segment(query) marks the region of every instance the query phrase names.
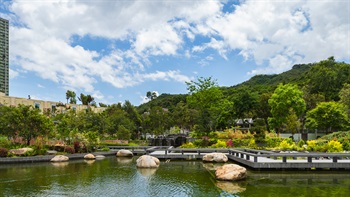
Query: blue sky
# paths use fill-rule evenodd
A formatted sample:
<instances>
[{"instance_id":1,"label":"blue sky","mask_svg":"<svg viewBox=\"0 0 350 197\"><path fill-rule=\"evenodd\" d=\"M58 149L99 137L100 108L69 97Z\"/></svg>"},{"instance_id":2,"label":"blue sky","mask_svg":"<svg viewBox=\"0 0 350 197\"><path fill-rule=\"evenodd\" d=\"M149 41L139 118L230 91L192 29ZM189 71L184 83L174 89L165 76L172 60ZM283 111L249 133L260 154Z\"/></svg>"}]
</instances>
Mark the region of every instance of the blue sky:
<instances>
[{"instance_id":1,"label":"blue sky","mask_svg":"<svg viewBox=\"0 0 350 197\"><path fill-rule=\"evenodd\" d=\"M273 0L220 1L212 0L141 0L135 1L113 0L48 0L44 1L32 0L0 0L0 17L10 20L10 96L26 97L31 94L31 98L54 101L65 101L65 92L69 90L94 96L96 101L109 104L130 100L135 106L147 101L145 97L147 91L155 91L159 93L182 94L187 92L185 82L201 77L213 77L220 86L231 86L242 82L257 74L265 74L280 73L290 69L294 64L316 62L334 56L337 61L350 62L350 2L346 0L297 0L293 1Z\"/></svg>"}]
</instances>

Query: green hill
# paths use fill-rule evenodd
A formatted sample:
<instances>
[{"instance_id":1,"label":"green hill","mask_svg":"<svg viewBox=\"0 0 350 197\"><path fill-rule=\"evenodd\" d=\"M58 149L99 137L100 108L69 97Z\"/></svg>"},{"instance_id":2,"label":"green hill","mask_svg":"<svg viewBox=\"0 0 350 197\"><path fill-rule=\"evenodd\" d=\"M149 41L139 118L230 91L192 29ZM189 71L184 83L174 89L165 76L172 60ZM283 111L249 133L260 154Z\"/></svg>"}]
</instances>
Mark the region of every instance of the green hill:
<instances>
[{"instance_id":1,"label":"green hill","mask_svg":"<svg viewBox=\"0 0 350 197\"><path fill-rule=\"evenodd\" d=\"M350 83L350 65L343 62L336 62L332 56L326 60L314 63L294 65L291 70L279 74L263 75L257 75L242 83L229 87L220 87L224 94L229 98L236 94L238 92L243 90L250 92L254 92L259 94L264 93L271 93L274 91L278 84L283 83L283 84L290 83L296 84L303 88L307 88L310 94L323 94L327 101L332 100L338 100L338 91L342 88L344 83ZM138 107L138 112L145 112L153 106L160 106L164 108L168 108L170 110L174 109L177 103L181 101L186 102L186 94L170 95L172 94L163 94L147 103L143 104Z\"/></svg>"}]
</instances>

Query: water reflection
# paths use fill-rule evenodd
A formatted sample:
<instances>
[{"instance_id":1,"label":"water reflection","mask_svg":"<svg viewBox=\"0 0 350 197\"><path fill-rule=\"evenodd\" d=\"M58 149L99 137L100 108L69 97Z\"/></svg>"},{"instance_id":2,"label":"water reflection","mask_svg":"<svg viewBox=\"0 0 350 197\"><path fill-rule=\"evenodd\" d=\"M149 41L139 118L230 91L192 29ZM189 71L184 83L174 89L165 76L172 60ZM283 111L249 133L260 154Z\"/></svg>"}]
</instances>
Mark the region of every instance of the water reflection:
<instances>
[{"instance_id":1,"label":"water reflection","mask_svg":"<svg viewBox=\"0 0 350 197\"><path fill-rule=\"evenodd\" d=\"M85 160L83 161L89 165L92 165L95 161L96 160Z\"/></svg>"},{"instance_id":2,"label":"water reflection","mask_svg":"<svg viewBox=\"0 0 350 197\"><path fill-rule=\"evenodd\" d=\"M154 175L156 173L157 169L158 168L137 168L138 172L142 175L147 177L150 176Z\"/></svg>"},{"instance_id":3,"label":"water reflection","mask_svg":"<svg viewBox=\"0 0 350 197\"><path fill-rule=\"evenodd\" d=\"M133 162L133 158L131 157L116 157L117 162L121 164L131 164Z\"/></svg>"},{"instance_id":4,"label":"water reflection","mask_svg":"<svg viewBox=\"0 0 350 197\"><path fill-rule=\"evenodd\" d=\"M69 165L69 162L67 161L65 162L51 162L51 165L57 167L65 167Z\"/></svg>"},{"instance_id":5,"label":"water reflection","mask_svg":"<svg viewBox=\"0 0 350 197\"><path fill-rule=\"evenodd\" d=\"M223 165L225 164L222 163L203 163L203 167L207 169L207 170L214 171L215 171Z\"/></svg>"},{"instance_id":6,"label":"water reflection","mask_svg":"<svg viewBox=\"0 0 350 197\"><path fill-rule=\"evenodd\" d=\"M216 184L216 186L222 190L231 194L235 194L240 193L245 191L246 189L242 184L241 182L237 182L223 181L217 181Z\"/></svg>"}]
</instances>

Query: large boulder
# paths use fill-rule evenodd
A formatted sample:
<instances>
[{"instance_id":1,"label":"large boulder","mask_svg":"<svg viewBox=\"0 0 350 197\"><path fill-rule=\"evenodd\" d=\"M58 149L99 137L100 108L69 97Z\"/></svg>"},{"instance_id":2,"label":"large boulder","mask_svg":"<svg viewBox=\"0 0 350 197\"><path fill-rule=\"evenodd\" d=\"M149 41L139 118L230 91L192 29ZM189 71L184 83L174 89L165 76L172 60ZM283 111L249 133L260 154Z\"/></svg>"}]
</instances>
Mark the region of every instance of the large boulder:
<instances>
[{"instance_id":1,"label":"large boulder","mask_svg":"<svg viewBox=\"0 0 350 197\"><path fill-rule=\"evenodd\" d=\"M62 155L57 155L49 161L54 162L62 162L67 161L70 159L66 156Z\"/></svg>"},{"instance_id":2,"label":"large boulder","mask_svg":"<svg viewBox=\"0 0 350 197\"><path fill-rule=\"evenodd\" d=\"M84 157L84 159L89 160L93 160L97 158L92 154L90 152L88 155L87 153Z\"/></svg>"},{"instance_id":3,"label":"large boulder","mask_svg":"<svg viewBox=\"0 0 350 197\"><path fill-rule=\"evenodd\" d=\"M24 155L29 152L33 151L33 149L31 148L21 148L17 149L13 149L9 150L9 153L16 155L20 155L18 156Z\"/></svg>"},{"instance_id":4,"label":"large boulder","mask_svg":"<svg viewBox=\"0 0 350 197\"><path fill-rule=\"evenodd\" d=\"M215 175L216 175L216 179L220 180L231 181L240 180L246 178L247 173L246 168L243 167L235 164L226 164L216 170Z\"/></svg>"},{"instance_id":5,"label":"large boulder","mask_svg":"<svg viewBox=\"0 0 350 197\"><path fill-rule=\"evenodd\" d=\"M202 159L203 161L214 162L212 161L217 162L227 162L228 160L227 156L223 153L210 153L205 155L204 155Z\"/></svg>"},{"instance_id":6,"label":"large boulder","mask_svg":"<svg viewBox=\"0 0 350 197\"><path fill-rule=\"evenodd\" d=\"M130 150L126 150L122 149L123 150L119 150L116 155L118 157L132 157L133 155L133 154Z\"/></svg>"},{"instance_id":7,"label":"large boulder","mask_svg":"<svg viewBox=\"0 0 350 197\"><path fill-rule=\"evenodd\" d=\"M159 167L160 163L159 159L155 157L147 155L144 155L140 157L136 160L136 166L139 168L155 168Z\"/></svg>"}]
</instances>

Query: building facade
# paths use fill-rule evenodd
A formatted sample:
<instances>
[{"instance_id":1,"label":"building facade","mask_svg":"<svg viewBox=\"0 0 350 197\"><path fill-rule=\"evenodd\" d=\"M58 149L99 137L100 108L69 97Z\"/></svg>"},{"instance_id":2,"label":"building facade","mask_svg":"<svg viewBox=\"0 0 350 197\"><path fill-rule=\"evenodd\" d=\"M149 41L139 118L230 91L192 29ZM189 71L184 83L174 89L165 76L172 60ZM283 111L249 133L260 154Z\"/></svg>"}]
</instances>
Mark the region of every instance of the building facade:
<instances>
[{"instance_id":1,"label":"building facade","mask_svg":"<svg viewBox=\"0 0 350 197\"><path fill-rule=\"evenodd\" d=\"M0 92L4 93L7 97L9 94L9 21L4 19L0 18Z\"/></svg>"},{"instance_id":2,"label":"building facade","mask_svg":"<svg viewBox=\"0 0 350 197\"><path fill-rule=\"evenodd\" d=\"M13 106L15 107L19 105L28 105L38 109L43 113L46 114L56 114L65 113L71 110L78 111L76 112L83 111L88 110L88 109L96 113L100 113L104 111L106 109L103 107L97 107L78 104L66 104L61 102L47 101L39 100L35 99L23 98L17 97L7 96L3 93L0 92L0 107L1 105L8 106Z\"/></svg>"}]
</instances>

